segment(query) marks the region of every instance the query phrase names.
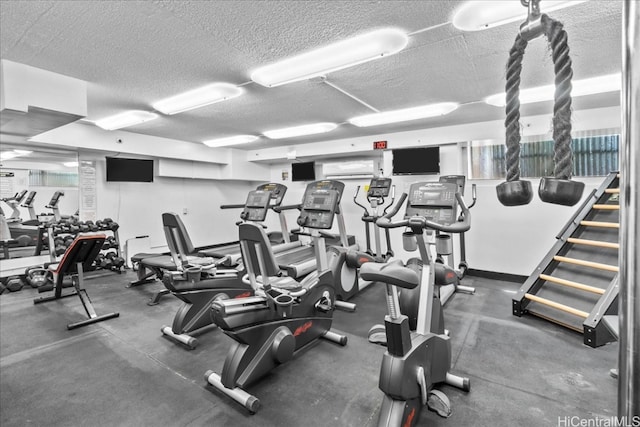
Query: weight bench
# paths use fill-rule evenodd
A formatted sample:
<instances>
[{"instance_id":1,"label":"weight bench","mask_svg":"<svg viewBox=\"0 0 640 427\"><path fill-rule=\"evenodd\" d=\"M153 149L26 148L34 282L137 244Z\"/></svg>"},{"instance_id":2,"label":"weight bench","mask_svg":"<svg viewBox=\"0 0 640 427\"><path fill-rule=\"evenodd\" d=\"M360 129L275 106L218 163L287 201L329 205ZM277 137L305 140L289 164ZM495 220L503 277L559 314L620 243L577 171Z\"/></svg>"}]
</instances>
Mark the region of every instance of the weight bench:
<instances>
[{"instance_id":1,"label":"weight bench","mask_svg":"<svg viewBox=\"0 0 640 427\"><path fill-rule=\"evenodd\" d=\"M106 238L104 234L96 235L78 236L67 249L60 262L47 265L47 270L53 273L53 284L43 286L37 289L40 292L54 290L54 295L49 297L42 297L34 299L34 304L36 304L68 297L74 295L78 295L89 319L68 324L67 329L72 329L112 318L119 316L119 313L109 313L104 315L98 316L84 287L84 270L89 268L100 251ZM63 280L66 275L71 275L75 291L64 295L62 294Z\"/></svg>"}]
</instances>

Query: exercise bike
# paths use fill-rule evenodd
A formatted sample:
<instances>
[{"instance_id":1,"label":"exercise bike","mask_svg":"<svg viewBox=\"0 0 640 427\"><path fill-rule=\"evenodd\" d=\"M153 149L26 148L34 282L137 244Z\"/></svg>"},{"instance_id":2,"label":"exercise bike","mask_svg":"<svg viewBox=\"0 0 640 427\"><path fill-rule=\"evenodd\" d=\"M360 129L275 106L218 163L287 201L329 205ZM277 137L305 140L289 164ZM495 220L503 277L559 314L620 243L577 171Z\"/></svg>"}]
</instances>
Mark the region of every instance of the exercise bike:
<instances>
[{"instance_id":1,"label":"exercise bike","mask_svg":"<svg viewBox=\"0 0 640 427\"><path fill-rule=\"evenodd\" d=\"M162 216L164 229L172 260L176 265L175 271L168 271L164 273L162 280L166 290L184 302L176 314L171 326L163 325L160 331L166 336L192 349L199 345L196 336L208 331L214 324L210 311L211 303L224 299L245 298L254 295L253 287L243 282L244 266L241 264L231 268L226 267L225 259L191 256L185 248L193 246L186 230L179 216L174 213L164 213ZM272 191L254 190L249 193L241 215L243 222L259 223L265 220L273 195Z\"/></svg>"},{"instance_id":2,"label":"exercise bike","mask_svg":"<svg viewBox=\"0 0 640 427\"><path fill-rule=\"evenodd\" d=\"M225 361L221 374L210 371L205 372L205 380L216 389L246 407L250 412L255 413L260 407L259 399L244 390L277 366L288 361L303 348L321 338L346 346L347 338L330 330L335 306L335 293L333 275L327 268L325 242L319 230L331 228L340 193L333 189L319 189L305 194L297 224L311 230L319 271L312 273L300 281L288 276L282 276L265 232L260 226L250 223L239 224L239 238L248 280L255 292L255 296L243 299L214 301L212 308L215 323L234 341Z\"/></svg>"},{"instance_id":3,"label":"exercise bike","mask_svg":"<svg viewBox=\"0 0 640 427\"><path fill-rule=\"evenodd\" d=\"M447 194L448 198L456 198L465 216L463 221L449 221L441 216L442 212L431 205L433 194L430 188L422 184L412 184L404 220L392 222L391 218L395 215L406 198L406 194L402 195L401 200L394 210L376 222L381 228L395 228L408 227L414 235L423 265L420 270L408 267L399 260L385 264L369 263L363 265L360 272L362 279L385 283L388 314L385 318L385 328L387 339L387 348L382 361L378 387L385 393L377 426L412 426L418 423L422 406L434 404L440 413L450 414L450 404L443 392L433 393L433 387L439 383L445 383L468 392L470 388L470 379L450 374L451 360L451 350L450 337L445 333L442 309L436 286L435 273L436 264L423 238L426 230L435 230L452 233L460 233L469 229L470 219L469 212L460 194L455 189ZM411 331L408 317L401 313L397 288L404 290L420 289L416 332Z\"/></svg>"},{"instance_id":4,"label":"exercise bike","mask_svg":"<svg viewBox=\"0 0 640 427\"><path fill-rule=\"evenodd\" d=\"M447 249L438 251L437 262L443 262L446 256L448 265L453 268L455 263L453 254L453 250L450 236L447 234L438 233L437 240L441 239L441 246ZM465 232L459 234L460 261L459 261L456 272L460 280L464 278L468 269L468 264L466 260L466 247ZM457 185L458 191L464 197L466 178L464 175L447 175L439 177L439 182L449 183L453 183ZM472 184L471 190L472 202L466 207L470 210L475 206L477 199L476 184ZM457 289L469 293L474 293L472 288L466 287L462 289ZM464 220L463 213L461 212L458 218L459 222Z\"/></svg>"},{"instance_id":5,"label":"exercise bike","mask_svg":"<svg viewBox=\"0 0 640 427\"><path fill-rule=\"evenodd\" d=\"M448 226L452 226L456 223L462 223L469 224L467 231L470 227L469 209L465 204L458 217L458 206L462 207L458 199L464 200L456 184L448 182L419 182L411 185L410 192L423 195L425 200L416 202L423 203L420 208L407 207L407 216L418 214L437 219L439 223ZM458 273L454 268L446 264L438 262L436 257L433 271L435 283L438 287L439 298L443 307L456 292L475 293L475 288L461 285ZM400 302L401 312L409 317L411 330L415 330L418 316L420 288L405 290L400 293ZM431 228L424 233L420 231L417 235L411 228L403 234L403 243L405 250L410 252L419 249L416 239L418 235L422 236L428 251L431 244L429 237L443 230ZM411 268L415 269L419 274L424 264L423 257L409 259L407 265ZM436 254L448 251L441 248L443 240L435 239ZM447 235L450 239L446 239L450 245L451 237Z\"/></svg>"}]
</instances>

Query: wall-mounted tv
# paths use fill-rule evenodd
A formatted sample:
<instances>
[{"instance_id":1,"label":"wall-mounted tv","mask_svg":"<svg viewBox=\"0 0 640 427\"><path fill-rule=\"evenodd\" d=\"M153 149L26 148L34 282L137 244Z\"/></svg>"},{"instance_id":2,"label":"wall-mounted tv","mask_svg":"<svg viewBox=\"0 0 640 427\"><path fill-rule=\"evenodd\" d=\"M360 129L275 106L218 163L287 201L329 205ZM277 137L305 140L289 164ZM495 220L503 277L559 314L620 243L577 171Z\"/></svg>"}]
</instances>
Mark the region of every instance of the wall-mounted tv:
<instances>
[{"instance_id":1,"label":"wall-mounted tv","mask_svg":"<svg viewBox=\"0 0 640 427\"><path fill-rule=\"evenodd\" d=\"M432 174L439 174L440 170L439 147L418 147L420 148L397 149L392 150L393 158L393 175L409 175Z\"/></svg>"},{"instance_id":2,"label":"wall-mounted tv","mask_svg":"<svg viewBox=\"0 0 640 427\"><path fill-rule=\"evenodd\" d=\"M153 160L120 158L118 157L106 157L106 180L109 182L153 182Z\"/></svg>"},{"instance_id":3,"label":"wall-mounted tv","mask_svg":"<svg viewBox=\"0 0 640 427\"><path fill-rule=\"evenodd\" d=\"M315 180L315 162L304 162L300 163L292 163L292 181L311 181Z\"/></svg>"}]
</instances>

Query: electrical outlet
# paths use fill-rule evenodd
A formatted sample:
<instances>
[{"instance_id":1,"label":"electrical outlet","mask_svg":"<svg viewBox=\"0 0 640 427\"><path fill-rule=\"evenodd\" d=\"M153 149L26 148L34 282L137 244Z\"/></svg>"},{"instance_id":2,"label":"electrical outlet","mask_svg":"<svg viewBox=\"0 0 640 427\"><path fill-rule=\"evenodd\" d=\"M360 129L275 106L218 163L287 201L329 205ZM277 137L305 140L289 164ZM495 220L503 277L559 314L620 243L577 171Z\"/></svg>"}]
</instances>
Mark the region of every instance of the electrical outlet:
<instances>
[{"instance_id":1,"label":"electrical outlet","mask_svg":"<svg viewBox=\"0 0 640 427\"><path fill-rule=\"evenodd\" d=\"M188 208L184 207L186 208L183 208L183 214L186 215L188 214Z\"/></svg>"}]
</instances>

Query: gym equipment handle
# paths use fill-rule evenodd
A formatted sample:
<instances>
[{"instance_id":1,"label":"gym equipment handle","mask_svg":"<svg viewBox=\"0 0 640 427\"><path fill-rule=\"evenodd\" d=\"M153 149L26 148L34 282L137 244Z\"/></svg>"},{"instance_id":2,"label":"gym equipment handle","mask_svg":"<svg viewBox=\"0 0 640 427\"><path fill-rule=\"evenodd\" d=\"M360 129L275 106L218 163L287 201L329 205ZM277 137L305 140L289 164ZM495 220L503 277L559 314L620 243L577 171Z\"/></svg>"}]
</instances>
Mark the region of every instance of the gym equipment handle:
<instances>
[{"instance_id":1,"label":"gym equipment handle","mask_svg":"<svg viewBox=\"0 0 640 427\"><path fill-rule=\"evenodd\" d=\"M296 204L294 205L288 205L274 206L272 209L277 213L279 213L286 210L301 209L301 204Z\"/></svg>"},{"instance_id":2,"label":"gym equipment handle","mask_svg":"<svg viewBox=\"0 0 640 427\"><path fill-rule=\"evenodd\" d=\"M406 197L406 193L403 193L403 196L394 211L378 220L377 225L383 228L392 228L407 227L409 226L414 229L419 228L425 229L428 228L440 231L452 233L461 233L470 229L470 216L469 209L464 202L464 200L459 192L455 192L455 196L462 210L462 215L464 215L464 220L449 225L441 224L425 218L416 216L400 221L392 222L390 219L392 215L390 214L395 214Z\"/></svg>"},{"instance_id":3,"label":"gym equipment handle","mask_svg":"<svg viewBox=\"0 0 640 427\"><path fill-rule=\"evenodd\" d=\"M387 218L385 219L389 220L394 216L395 216L403 204L407 197L407 193L403 193L400 198L400 199L391 211L383 216L382 218Z\"/></svg>"},{"instance_id":4,"label":"gym equipment handle","mask_svg":"<svg viewBox=\"0 0 640 427\"><path fill-rule=\"evenodd\" d=\"M220 209L237 209L244 208L245 206L245 204L230 204L226 205L222 205L221 204Z\"/></svg>"},{"instance_id":5,"label":"gym equipment handle","mask_svg":"<svg viewBox=\"0 0 640 427\"><path fill-rule=\"evenodd\" d=\"M358 185L356 189L356 192L353 198L354 203L358 206L362 208L364 210L364 214L363 219L370 216L368 211L366 207L358 202L357 199L358 194L360 189L360 185Z\"/></svg>"}]
</instances>

